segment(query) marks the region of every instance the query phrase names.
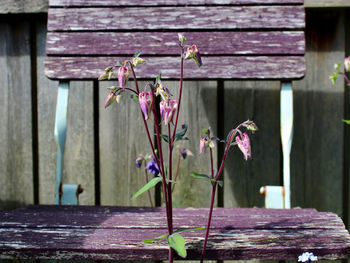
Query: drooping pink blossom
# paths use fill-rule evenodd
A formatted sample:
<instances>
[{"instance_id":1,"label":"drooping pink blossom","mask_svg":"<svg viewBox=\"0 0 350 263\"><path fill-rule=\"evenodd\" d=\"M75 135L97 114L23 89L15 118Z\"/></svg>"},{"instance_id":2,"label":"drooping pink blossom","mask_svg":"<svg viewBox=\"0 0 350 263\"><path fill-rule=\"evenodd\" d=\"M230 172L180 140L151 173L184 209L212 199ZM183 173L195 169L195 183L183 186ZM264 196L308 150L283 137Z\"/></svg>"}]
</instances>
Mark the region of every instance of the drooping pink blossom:
<instances>
[{"instance_id":1,"label":"drooping pink blossom","mask_svg":"<svg viewBox=\"0 0 350 263\"><path fill-rule=\"evenodd\" d=\"M143 113L145 120L148 120L151 112L152 102L153 104L153 98L151 92L140 92L139 95L139 101L140 107Z\"/></svg>"},{"instance_id":2,"label":"drooping pink blossom","mask_svg":"<svg viewBox=\"0 0 350 263\"><path fill-rule=\"evenodd\" d=\"M194 59L199 68L202 64L202 62L200 54L198 49L196 45L191 45L193 46L188 47L186 52L185 55L185 59Z\"/></svg>"},{"instance_id":3,"label":"drooping pink blossom","mask_svg":"<svg viewBox=\"0 0 350 263\"><path fill-rule=\"evenodd\" d=\"M247 160L251 157L251 149L250 140L247 133L243 133L242 136L244 138L242 138L239 136L236 137L236 141L239 148L243 154L246 161Z\"/></svg>"},{"instance_id":4,"label":"drooping pink blossom","mask_svg":"<svg viewBox=\"0 0 350 263\"><path fill-rule=\"evenodd\" d=\"M173 122L173 118L176 112L177 108L177 102L178 101L169 99L168 101L161 101L160 104L160 111L161 117L164 123L164 125L168 125L171 121L171 123Z\"/></svg>"},{"instance_id":5,"label":"drooping pink blossom","mask_svg":"<svg viewBox=\"0 0 350 263\"><path fill-rule=\"evenodd\" d=\"M344 60L344 67L346 72L349 72L350 70L350 57L346 57Z\"/></svg>"},{"instance_id":6,"label":"drooping pink blossom","mask_svg":"<svg viewBox=\"0 0 350 263\"><path fill-rule=\"evenodd\" d=\"M128 67L122 66L120 68L119 66L118 73L118 78L119 86L120 88L124 88L128 80L129 76L129 71Z\"/></svg>"}]
</instances>

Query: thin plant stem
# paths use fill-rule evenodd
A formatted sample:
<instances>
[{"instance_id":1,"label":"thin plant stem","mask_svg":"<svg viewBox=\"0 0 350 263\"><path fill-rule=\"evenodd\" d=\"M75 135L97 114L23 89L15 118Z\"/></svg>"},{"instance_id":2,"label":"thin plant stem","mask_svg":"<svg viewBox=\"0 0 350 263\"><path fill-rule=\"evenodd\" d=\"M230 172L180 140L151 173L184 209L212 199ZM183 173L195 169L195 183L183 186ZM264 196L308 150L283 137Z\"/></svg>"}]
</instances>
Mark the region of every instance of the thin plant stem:
<instances>
[{"instance_id":1,"label":"thin plant stem","mask_svg":"<svg viewBox=\"0 0 350 263\"><path fill-rule=\"evenodd\" d=\"M160 164L156 154L155 153L154 145L153 144L150 134L147 122L145 119L142 111L140 107L140 112L142 117L143 123L144 121L144 126L146 130L147 136L150 146L152 150L152 153L157 163L158 167L160 167L159 164ZM129 65L130 64L131 69L134 79L135 86L137 93L138 95L139 93L138 82L136 76L135 72L134 72L132 63L130 61Z\"/></svg>"},{"instance_id":2,"label":"thin plant stem","mask_svg":"<svg viewBox=\"0 0 350 263\"><path fill-rule=\"evenodd\" d=\"M181 159L181 155L178 155L177 166L175 175L174 179L174 183L172 188L172 192L174 191L175 185L176 182L178 177L180 165Z\"/></svg>"},{"instance_id":3,"label":"thin plant stem","mask_svg":"<svg viewBox=\"0 0 350 263\"><path fill-rule=\"evenodd\" d=\"M172 230L170 234L172 234L173 229L173 223L172 199L172 182L171 184L172 178L172 150L173 150L171 137L171 133L170 122L168 125L168 137L169 135L168 142L168 180L169 178L168 187L168 193L169 209L171 221L171 228Z\"/></svg>"},{"instance_id":4,"label":"thin plant stem","mask_svg":"<svg viewBox=\"0 0 350 263\"><path fill-rule=\"evenodd\" d=\"M147 191L150 204L151 207L153 207L153 204L150 192L150 190ZM147 171L147 170L145 167L145 173L146 185L149 181L148 174Z\"/></svg>"},{"instance_id":5,"label":"thin plant stem","mask_svg":"<svg viewBox=\"0 0 350 263\"><path fill-rule=\"evenodd\" d=\"M213 162L213 156L212 149L213 148L209 147L210 155L211 170L211 178L214 179L214 175Z\"/></svg>"},{"instance_id":6,"label":"thin plant stem","mask_svg":"<svg viewBox=\"0 0 350 263\"><path fill-rule=\"evenodd\" d=\"M350 86L350 81L346 74L342 72L341 73L339 73L343 75L346 82L347 82L348 86Z\"/></svg>"},{"instance_id":7,"label":"thin plant stem","mask_svg":"<svg viewBox=\"0 0 350 263\"><path fill-rule=\"evenodd\" d=\"M234 137L242 124L241 124L234 130L232 130L226 145L225 150L222 161L221 162L220 168L216 176L215 181L213 185L210 208L209 213L207 225L205 238L202 253L201 260L200 262L202 263L204 259L205 255L207 241L209 233L211 222L212 215L213 211L213 207L215 196L217 182L221 175L229 149L231 145L231 142ZM211 166L212 174L213 172L213 166Z\"/></svg>"},{"instance_id":8,"label":"thin plant stem","mask_svg":"<svg viewBox=\"0 0 350 263\"><path fill-rule=\"evenodd\" d=\"M181 57L180 74L180 88L178 100L177 105L177 109L175 123L173 133L172 140L171 144L173 145L175 137L178 122L178 118L180 110L181 101L182 95L183 84L183 80L184 62L183 52L184 54L184 49L182 46Z\"/></svg>"}]
</instances>

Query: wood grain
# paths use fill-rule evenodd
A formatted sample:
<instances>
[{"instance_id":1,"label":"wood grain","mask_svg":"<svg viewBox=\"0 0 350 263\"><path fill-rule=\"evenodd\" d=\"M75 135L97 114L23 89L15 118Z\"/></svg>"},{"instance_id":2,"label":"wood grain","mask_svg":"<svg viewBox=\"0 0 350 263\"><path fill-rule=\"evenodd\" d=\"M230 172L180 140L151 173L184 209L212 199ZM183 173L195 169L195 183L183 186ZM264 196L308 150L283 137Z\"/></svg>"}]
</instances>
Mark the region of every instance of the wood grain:
<instances>
[{"instance_id":1,"label":"wood grain","mask_svg":"<svg viewBox=\"0 0 350 263\"><path fill-rule=\"evenodd\" d=\"M35 13L46 13L48 9L48 0L37 0L33 1L29 0L0 0L0 14L14 14Z\"/></svg>"},{"instance_id":2,"label":"wood grain","mask_svg":"<svg viewBox=\"0 0 350 263\"><path fill-rule=\"evenodd\" d=\"M255 134L248 133L251 140L252 150L252 158L247 161L244 160L243 155L237 147L232 148L225 165L224 176L225 180L224 189L224 207L252 207L256 206L260 207L264 207L264 198L259 192L260 186L271 185L280 185L280 173L281 169L279 160L281 159L280 146L279 102L280 96L280 84L278 81L264 82L258 82L226 81L224 84L224 125L225 135L240 123L248 119L253 120L260 129Z\"/></svg>"},{"instance_id":3,"label":"wood grain","mask_svg":"<svg viewBox=\"0 0 350 263\"><path fill-rule=\"evenodd\" d=\"M64 161L65 166L64 170L63 183L70 184L81 184L85 191L80 196L80 204L94 204L95 200L94 183L95 174L94 167L94 144L93 103L93 87L91 82L71 82L69 94L67 137ZM38 111L39 161L39 195L40 203L45 204L52 204L54 200L54 195L57 147L54 138L55 109L58 86L58 82L49 80L45 77L44 73L43 62L45 58L45 45L46 27L44 23L38 23L37 28L37 54L38 104Z\"/></svg>"},{"instance_id":4,"label":"wood grain","mask_svg":"<svg viewBox=\"0 0 350 263\"><path fill-rule=\"evenodd\" d=\"M342 78L337 80L337 85L333 87L328 77L334 70L334 64L344 59L344 36L343 17L338 12L318 11L309 14L309 27L306 32L307 46L307 71L306 78L300 81L294 82L294 99L295 103L294 136L291 157L292 206L314 207L321 211L333 211L342 216L343 212L342 202L343 188L342 148L343 142L343 127L342 120L344 105L343 93L344 85Z\"/></svg>"},{"instance_id":5,"label":"wood grain","mask_svg":"<svg viewBox=\"0 0 350 263\"><path fill-rule=\"evenodd\" d=\"M303 77L305 69L305 59L301 56L269 56L271 57L263 56L251 57L247 56L227 57L215 57L213 56L207 57L202 56L203 66L199 69L193 61L186 61L190 72L184 76L187 79L254 79L293 79ZM123 61L127 57L48 57L45 61L45 74L52 79L97 79L98 77L106 67L113 66L118 61ZM179 79L178 66L178 58L174 57L153 57L151 58L145 57L147 65L138 67L136 70L139 77L144 79L157 76L160 68L164 79Z\"/></svg>"},{"instance_id":6,"label":"wood grain","mask_svg":"<svg viewBox=\"0 0 350 263\"><path fill-rule=\"evenodd\" d=\"M117 55L124 54L133 56L140 49L143 55L178 55L180 51L177 39L177 33L144 32L130 32L126 33L118 32L87 32L65 33L49 32L47 36L46 51L47 55ZM304 31L294 31L290 32L286 31L270 32L192 32L184 33L189 44L195 43L199 49L202 55L229 55L276 54L294 54L303 55L305 51Z\"/></svg>"},{"instance_id":7,"label":"wood grain","mask_svg":"<svg viewBox=\"0 0 350 263\"><path fill-rule=\"evenodd\" d=\"M146 11L144 7L122 8L71 8L67 9L51 8L48 15L48 31L77 31L122 30L182 30L189 29L193 30L204 29L220 30L237 29L248 29L257 28L261 29L274 28L279 28L300 29L305 27L305 15L303 6L236 6L232 7L222 6L206 6L194 7L183 7L179 10L174 11L174 7L149 7Z\"/></svg>"},{"instance_id":8,"label":"wood grain","mask_svg":"<svg viewBox=\"0 0 350 263\"><path fill-rule=\"evenodd\" d=\"M142 243L141 240L162 235L166 230L165 224L160 225L148 224L154 221L164 220L164 208L128 208L102 207L96 209L101 212L96 214L95 207L75 207L70 213L58 206L48 208L44 205L43 210L36 207L37 213L33 214L30 208L27 214L26 209L5 213L0 213L1 218L8 217L0 224L0 258L4 259L19 258L55 259L132 260L138 259L149 260L165 260L168 255L166 240L162 240L151 244ZM256 209L218 209L214 210L212 231L209 240L207 255L207 259L296 259L303 251L312 251L321 259L337 259L346 257L350 244L350 237L339 217L331 213L320 213L313 210L294 209L286 210ZM175 221L180 223L179 227L190 228L197 227L207 215L208 209L180 208L174 210ZM201 244L203 240L204 230L183 232L187 242L188 259L198 259L200 255ZM58 219L57 224L62 218L62 223L57 227L46 227L47 223L34 226L27 226L20 215L32 214L30 220L43 218L43 214L49 216L47 220ZM309 219L311 225L305 228L295 226L292 222L300 216L304 219ZM285 220L290 222L293 227L284 226L280 229L280 224L285 221L277 220L276 215L280 212L286 216ZM323 223L322 229L311 223L314 218L319 218ZM73 222L81 222L72 227L71 223L65 224L68 218ZM338 222L337 226L331 225L327 227L328 222ZM11 226L6 226L6 222L12 222ZM250 219L245 222L242 218Z\"/></svg>"},{"instance_id":9,"label":"wood grain","mask_svg":"<svg viewBox=\"0 0 350 263\"><path fill-rule=\"evenodd\" d=\"M0 75L0 121L1 119L0 131L0 209L10 209L34 203L33 165L32 124L31 62L30 61L30 46L29 41L30 35L29 26L27 23L19 21L13 22L0 22L0 34L3 38L0 42L0 68L2 72Z\"/></svg>"},{"instance_id":10,"label":"wood grain","mask_svg":"<svg viewBox=\"0 0 350 263\"><path fill-rule=\"evenodd\" d=\"M92 0L87 2L83 0L50 0L50 6L59 6L63 7L82 6L80 5L89 6L131 6L135 5L140 6L151 6L168 5L172 6L183 5L188 5L188 1L184 0L178 0L169 2L165 0L158 0L154 1L150 0L140 0L132 2L124 0L118 1L109 0L105 1L97 0ZM304 0L285 0L287 1L279 0L210 0L206 0L204 4L213 5L217 4L222 5L231 5L254 4L262 5L267 4L302 4ZM193 0L195 1L191 1L191 5L203 5L203 1L197 0Z\"/></svg>"},{"instance_id":11,"label":"wood grain","mask_svg":"<svg viewBox=\"0 0 350 263\"><path fill-rule=\"evenodd\" d=\"M132 195L136 193L145 183L145 174L144 169L137 169L135 165L135 159L140 154L146 155L147 153L151 153L143 123L139 105L130 98L131 93L124 93L119 104L115 103L106 109L104 109L104 104L108 94L107 88L117 84L114 82L100 82L99 95L99 121L100 153L101 205L132 205L149 206L150 204L146 193L135 199L131 200ZM151 136L152 140L154 132L152 125L152 121L148 121ZM134 88L134 83L130 80L127 87ZM141 90L147 82L140 82L139 84ZM151 193L154 205L154 193L152 189ZM150 180L153 176L149 174Z\"/></svg>"}]
</instances>

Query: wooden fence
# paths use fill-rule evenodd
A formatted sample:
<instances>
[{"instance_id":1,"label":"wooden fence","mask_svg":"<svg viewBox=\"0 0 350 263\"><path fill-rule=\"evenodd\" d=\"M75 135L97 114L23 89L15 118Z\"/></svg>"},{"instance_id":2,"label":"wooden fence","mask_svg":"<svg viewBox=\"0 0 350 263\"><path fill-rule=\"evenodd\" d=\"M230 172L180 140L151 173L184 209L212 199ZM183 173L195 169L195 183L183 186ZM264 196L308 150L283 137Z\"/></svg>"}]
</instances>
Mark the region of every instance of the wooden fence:
<instances>
[{"instance_id":1,"label":"wooden fence","mask_svg":"<svg viewBox=\"0 0 350 263\"><path fill-rule=\"evenodd\" d=\"M334 64L349 54L349 30L350 20L347 8L329 9L307 9L306 35L307 45L307 70L305 79L294 82L294 137L291 156L292 206L313 207L321 211L332 211L342 216L345 222L349 224L350 152L350 127L343 124L342 119L350 119L349 92L341 78L333 88L328 78L334 70ZM45 57L46 15L42 14L0 14L0 209L10 209L31 204L52 204L54 200L56 157L56 145L54 139L54 118L58 83L47 79L42 71ZM210 187L205 182L197 181L188 175L191 171L206 172L209 159L205 156L198 156L201 128L210 126L216 135L223 138L230 129L246 119L255 120L261 130L252 137L253 160L244 161L241 153L236 149L230 153L224 174L224 187L219 189L216 205L228 207L262 207L265 199L258 193L261 185L280 185L282 168L279 129L279 99L280 83L276 81L259 82L247 81L203 81L185 81L181 122L189 124L188 141L182 144L193 152L195 156L183 161L179 181L175 189L175 203L187 206L205 206L209 205ZM131 195L143 185L145 180L142 171L135 168L133 159L140 153L147 153L146 138L141 126L139 110L137 105L126 99L119 104L104 110L103 105L107 92L108 83L88 82L73 82L70 90L67 139L65 157L64 183L80 183L85 190L80 199L80 204L113 205L149 205L147 197L130 200ZM224 145L217 145L215 152L215 161L220 160ZM160 195L158 189L152 194L156 204L160 204ZM169 80L166 85L173 91L179 83Z\"/></svg>"}]
</instances>

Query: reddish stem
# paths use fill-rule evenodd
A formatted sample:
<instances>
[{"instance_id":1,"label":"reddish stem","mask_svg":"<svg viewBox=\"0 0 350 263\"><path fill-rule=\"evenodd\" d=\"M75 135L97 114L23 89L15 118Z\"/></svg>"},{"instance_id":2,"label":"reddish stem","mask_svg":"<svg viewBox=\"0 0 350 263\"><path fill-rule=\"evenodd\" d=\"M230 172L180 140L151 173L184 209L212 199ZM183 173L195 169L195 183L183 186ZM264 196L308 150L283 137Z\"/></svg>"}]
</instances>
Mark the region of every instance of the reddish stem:
<instances>
[{"instance_id":1,"label":"reddish stem","mask_svg":"<svg viewBox=\"0 0 350 263\"><path fill-rule=\"evenodd\" d=\"M184 48L182 47L181 59L180 72L180 88L178 100L177 104L178 104L176 115L175 123L173 133L172 140L171 144L173 145L175 137L178 122L178 118L180 110L181 100L182 96L183 82L183 75L184 65L183 67L184 61L183 55L184 51Z\"/></svg>"},{"instance_id":2,"label":"reddish stem","mask_svg":"<svg viewBox=\"0 0 350 263\"><path fill-rule=\"evenodd\" d=\"M207 225L205 238L202 253L201 260L200 262L202 263L204 259L206 248L207 241L209 233L212 215L213 211L213 207L215 196L216 188L218 179L219 179L221 174L223 170L224 165L228 152L229 149L231 145L231 142L234 137L241 126L243 124L240 124L235 130L231 131L231 133L228 141L226 145L224 154L223 158L221 162L220 168L213 184L213 185L210 208L209 213ZM213 165L211 168L213 174Z\"/></svg>"},{"instance_id":3,"label":"reddish stem","mask_svg":"<svg viewBox=\"0 0 350 263\"><path fill-rule=\"evenodd\" d=\"M168 184L168 196L169 206L169 210L171 221L171 233L169 234L172 234L173 230L173 223L172 198L172 182L171 184L172 176L172 144L171 135L170 122L168 125L168 137L169 135L168 142L168 177L169 181Z\"/></svg>"}]
</instances>

